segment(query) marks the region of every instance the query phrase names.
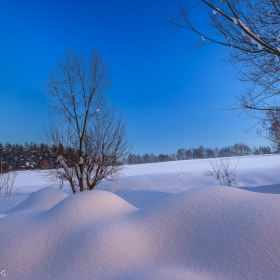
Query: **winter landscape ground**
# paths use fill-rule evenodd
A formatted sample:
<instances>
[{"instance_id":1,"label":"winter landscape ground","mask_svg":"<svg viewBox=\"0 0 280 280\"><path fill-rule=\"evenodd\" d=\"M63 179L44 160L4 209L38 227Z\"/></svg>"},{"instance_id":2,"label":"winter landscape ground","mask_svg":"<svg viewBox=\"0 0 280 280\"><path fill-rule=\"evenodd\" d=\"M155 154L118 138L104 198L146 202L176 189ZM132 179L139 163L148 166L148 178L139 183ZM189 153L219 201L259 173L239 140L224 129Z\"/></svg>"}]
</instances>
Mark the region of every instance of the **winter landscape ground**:
<instances>
[{"instance_id":1,"label":"winter landscape ground","mask_svg":"<svg viewBox=\"0 0 280 280\"><path fill-rule=\"evenodd\" d=\"M241 157L235 172L238 184L233 187L220 186L207 175L206 169L210 170L209 159L194 160L126 166L117 185L102 182L95 190L72 195L67 185L60 191L56 186L51 187L34 171L24 171L19 173L14 186L11 197L0 197L0 278L9 279L166 279L280 279L280 154ZM238 159L232 158L232 165Z\"/></svg>"}]
</instances>

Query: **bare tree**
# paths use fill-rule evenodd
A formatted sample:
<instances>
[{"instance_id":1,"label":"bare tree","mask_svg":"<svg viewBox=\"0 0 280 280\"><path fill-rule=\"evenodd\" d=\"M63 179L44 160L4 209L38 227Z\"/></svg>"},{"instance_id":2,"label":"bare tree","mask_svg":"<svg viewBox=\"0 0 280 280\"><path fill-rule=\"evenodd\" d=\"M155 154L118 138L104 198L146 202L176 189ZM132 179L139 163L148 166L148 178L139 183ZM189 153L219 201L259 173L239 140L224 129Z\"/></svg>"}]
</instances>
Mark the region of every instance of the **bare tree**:
<instances>
[{"instance_id":1,"label":"bare tree","mask_svg":"<svg viewBox=\"0 0 280 280\"><path fill-rule=\"evenodd\" d=\"M44 171L54 183L60 180L61 186L66 179L70 184L74 194L78 191L91 190L103 179L111 181L115 181L119 175L125 158L129 150L129 146L126 134L126 130L121 118L116 118L114 112L106 104L105 92L111 85L109 70L106 63L97 52L92 51L88 58L71 53L68 53L64 59L57 66L56 72L51 73L50 77L45 87L49 95L52 112L49 129L46 132L48 140L54 145L63 147L68 149L68 154L59 154L57 159L60 169Z\"/></svg>"},{"instance_id":2,"label":"bare tree","mask_svg":"<svg viewBox=\"0 0 280 280\"><path fill-rule=\"evenodd\" d=\"M210 164L212 168L212 170L208 171L208 176L209 176L214 180L220 181L219 182L222 187L223 186L232 186L232 184L236 184L235 175L235 170L239 161L239 157L234 167L232 169L230 166L230 157L225 157L223 158L219 158L214 160L210 160Z\"/></svg>"},{"instance_id":3,"label":"bare tree","mask_svg":"<svg viewBox=\"0 0 280 280\"><path fill-rule=\"evenodd\" d=\"M4 192L5 196L10 196L11 194L12 189L16 178L18 174L18 172L16 171L8 171L10 172L2 173L0 175L0 197Z\"/></svg>"},{"instance_id":4,"label":"bare tree","mask_svg":"<svg viewBox=\"0 0 280 280\"><path fill-rule=\"evenodd\" d=\"M280 81L279 77L280 65L280 23L279 19L280 13L280 0L205 0L197 1L194 6L192 1L188 0L184 1L178 0L173 7L169 9L165 21L172 27L186 30L195 34L193 46L198 48L212 44L217 44L226 47L228 51L225 56L225 60L235 66L239 73L239 80L246 83L246 90L238 95L236 104L231 106L234 111L239 114L245 113L245 117L252 117L257 119L258 133L262 134L263 131L269 128L270 120L268 117L267 112L276 110L279 104L279 91ZM211 28L196 27L192 15L196 10L199 14L200 22L209 21L206 25Z\"/></svg>"}]
</instances>

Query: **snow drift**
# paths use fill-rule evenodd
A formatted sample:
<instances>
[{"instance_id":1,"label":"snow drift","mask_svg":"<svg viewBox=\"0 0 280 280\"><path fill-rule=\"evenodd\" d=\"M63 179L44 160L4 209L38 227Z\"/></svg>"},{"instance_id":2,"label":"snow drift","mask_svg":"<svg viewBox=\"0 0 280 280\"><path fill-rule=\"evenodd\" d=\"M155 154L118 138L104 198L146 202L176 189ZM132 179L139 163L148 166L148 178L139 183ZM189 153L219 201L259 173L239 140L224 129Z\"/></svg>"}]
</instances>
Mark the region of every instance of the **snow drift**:
<instances>
[{"instance_id":1,"label":"snow drift","mask_svg":"<svg viewBox=\"0 0 280 280\"><path fill-rule=\"evenodd\" d=\"M280 196L276 195L258 193L227 187L208 187L189 190L185 192L166 197L139 210L115 194L99 190L77 194L65 198L48 210L24 210L11 213L0 219L0 243L1 268L6 270L6 279L144 279L279 279L280 271ZM45 196L39 192L33 198L33 205ZM61 195L52 193L53 197L57 195L59 200Z\"/></svg>"},{"instance_id":2,"label":"snow drift","mask_svg":"<svg viewBox=\"0 0 280 280\"><path fill-rule=\"evenodd\" d=\"M57 189L51 187L48 187L41 189L36 192L32 194L19 204L8 211L5 213L12 213L25 210L33 210L31 209L40 210L47 210L51 208L59 202L68 196L68 194L62 192Z\"/></svg>"}]
</instances>

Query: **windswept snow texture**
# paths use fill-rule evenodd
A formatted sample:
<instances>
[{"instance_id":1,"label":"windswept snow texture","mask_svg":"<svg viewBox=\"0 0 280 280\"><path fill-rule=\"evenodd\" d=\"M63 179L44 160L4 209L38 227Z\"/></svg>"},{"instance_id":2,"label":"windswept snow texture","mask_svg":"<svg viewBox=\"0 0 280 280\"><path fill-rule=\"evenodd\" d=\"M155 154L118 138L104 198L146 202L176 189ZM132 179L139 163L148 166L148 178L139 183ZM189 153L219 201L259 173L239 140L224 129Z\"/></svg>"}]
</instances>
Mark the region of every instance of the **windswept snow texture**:
<instances>
[{"instance_id":1,"label":"windswept snow texture","mask_svg":"<svg viewBox=\"0 0 280 280\"><path fill-rule=\"evenodd\" d=\"M104 191L93 191L70 196L66 198L49 210L33 210L17 212L0 219L0 246L1 267L6 270L6 279L111 279L216 279L279 279L280 271L280 196L256 193L228 187L208 187L190 190L182 193L170 196L140 210L131 205L115 194ZM36 199L40 199L39 193Z\"/></svg>"}]
</instances>

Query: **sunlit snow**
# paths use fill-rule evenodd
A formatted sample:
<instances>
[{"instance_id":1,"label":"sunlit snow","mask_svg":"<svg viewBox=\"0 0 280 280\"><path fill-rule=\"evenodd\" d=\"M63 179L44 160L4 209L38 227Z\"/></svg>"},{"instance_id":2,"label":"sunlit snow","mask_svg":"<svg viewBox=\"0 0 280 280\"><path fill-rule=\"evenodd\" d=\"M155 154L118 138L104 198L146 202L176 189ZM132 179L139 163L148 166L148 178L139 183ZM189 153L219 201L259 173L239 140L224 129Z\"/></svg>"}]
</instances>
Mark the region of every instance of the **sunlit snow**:
<instances>
[{"instance_id":1,"label":"sunlit snow","mask_svg":"<svg viewBox=\"0 0 280 280\"><path fill-rule=\"evenodd\" d=\"M238 184L233 187L220 186L206 174L211 167L207 159L135 165L126 167L117 185L102 182L96 190L71 195L70 189L67 185L61 190L54 186L50 187L40 174L33 171L20 172L16 180L11 197L0 197L0 271L5 271L4 279L117 279L183 279L279 279L280 271L280 155L264 155L258 156L241 157L236 169L236 180ZM232 158L232 164L238 159Z\"/></svg>"}]
</instances>

